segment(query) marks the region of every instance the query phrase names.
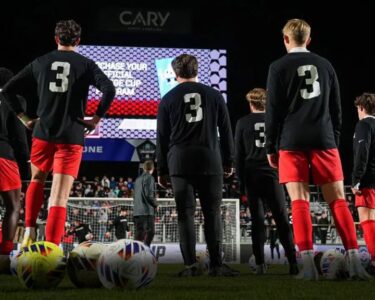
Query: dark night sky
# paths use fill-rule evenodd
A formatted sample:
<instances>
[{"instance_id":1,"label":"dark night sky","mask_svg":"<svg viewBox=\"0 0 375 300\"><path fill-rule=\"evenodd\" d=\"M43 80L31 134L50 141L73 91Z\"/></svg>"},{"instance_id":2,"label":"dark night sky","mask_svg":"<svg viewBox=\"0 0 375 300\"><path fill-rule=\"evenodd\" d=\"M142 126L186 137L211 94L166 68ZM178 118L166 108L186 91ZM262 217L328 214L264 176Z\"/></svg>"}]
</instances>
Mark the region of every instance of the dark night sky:
<instances>
[{"instance_id":1,"label":"dark night sky","mask_svg":"<svg viewBox=\"0 0 375 300\"><path fill-rule=\"evenodd\" d=\"M289 18L304 18L312 27L312 41L310 49L330 60L337 72L341 87L344 125L340 149L344 164L345 174L349 174L351 166L351 141L356 119L355 110L353 106L354 97L365 91L375 91L373 71L375 67L375 52L372 46L375 35L375 1L358 1L351 4L340 4L340 13L337 6L328 6L329 1L235 1L185 1L179 3L175 1L153 1L151 5L144 1L116 1L112 0L102 1L51 1L30 1L22 5L18 3L11 4L10 8L1 10L0 15L1 50L0 65L17 71L37 56L54 49L53 31L55 23L58 19L74 18L83 26L82 44L99 44L131 46L147 46L228 48L228 103L233 123L247 112L247 104L244 97L247 91L255 87L265 87L269 63L286 53L282 43L281 28ZM171 9L190 10L192 18L192 33L188 35L105 33L97 31L96 14L103 7L116 4L126 8Z\"/></svg>"}]
</instances>

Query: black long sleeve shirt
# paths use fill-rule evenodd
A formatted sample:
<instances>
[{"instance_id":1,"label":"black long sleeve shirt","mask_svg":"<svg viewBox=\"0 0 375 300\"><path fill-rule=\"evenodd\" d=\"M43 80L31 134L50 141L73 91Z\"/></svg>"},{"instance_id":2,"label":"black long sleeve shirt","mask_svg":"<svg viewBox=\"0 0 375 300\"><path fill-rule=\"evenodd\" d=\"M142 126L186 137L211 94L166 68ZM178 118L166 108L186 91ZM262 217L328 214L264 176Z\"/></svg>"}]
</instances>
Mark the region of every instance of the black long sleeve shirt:
<instances>
[{"instance_id":1,"label":"black long sleeve shirt","mask_svg":"<svg viewBox=\"0 0 375 300\"><path fill-rule=\"evenodd\" d=\"M257 176L261 172L272 173L277 179L277 171L270 166L268 162L265 145L266 141L265 136L265 113L252 113L243 117L237 121L235 133L235 148L236 168L236 172L242 188L243 188L246 176Z\"/></svg>"},{"instance_id":2,"label":"black long sleeve shirt","mask_svg":"<svg viewBox=\"0 0 375 300\"><path fill-rule=\"evenodd\" d=\"M111 232L112 228L115 228L115 235L117 239L122 239L126 238L126 232L129 231L128 220L126 216L117 216L113 221L113 222L109 228L109 232L110 230Z\"/></svg>"},{"instance_id":3,"label":"black long sleeve shirt","mask_svg":"<svg viewBox=\"0 0 375 300\"><path fill-rule=\"evenodd\" d=\"M352 178L352 186L356 186L359 182L361 188L375 188L375 116L368 116L358 122L356 126L353 141L353 152L354 156Z\"/></svg>"},{"instance_id":4,"label":"black long sleeve shirt","mask_svg":"<svg viewBox=\"0 0 375 300\"><path fill-rule=\"evenodd\" d=\"M89 225L83 223L78 226L68 231L69 234L75 234L75 235L77 238L79 243L81 243L87 241L86 236L87 234L92 232L92 231Z\"/></svg>"},{"instance_id":5,"label":"black long sleeve shirt","mask_svg":"<svg viewBox=\"0 0 375 300\"><path fill-rule=\"evenodd\" d=\"M306 52L291 52L271 64L269 69L267 87L266 122L266 145L267 153L275 153L276 149L289 150L330 149L338 147L341 125L341 104L338 80L334 69L327 60L313 53Z\"/></svg>"},{"instance_id":6,"label":"black long sleeve shirt","mask_svg":"<svg viewBox=\"0 0 375 300\"><path fill-rule=\"evenodd\" d=\"M10 108L7 103L0 99L0 157L17 162L19 166L20 171L22 179L27 179L29 167L28 163L29 157L29 149L27 141L26 133L26 129L24 125L19 120L16 115ZM21 97L15 96L23 107L25 100Z\"/></svg>"},{"instance_id":7,"label":"black long sleeve shirt","mask_svg":"<svg viewBox=\"0 0 375 300\"><path fill-rule=\"evenodd\" d=\"M225 102L221 94L216 90L208 86L195 82L186 82L178 85L163 97L158 109L157 122L157 159L158 175L165 175L169 173L170 176L183 175L214 175L223 173L223 167L232 167L234 160L234 145L229 115ZM220 144L219 141L218 130L220 137Z\"/></svg>"},{"instance_id":8,"label":"black long sleeve shirt","mask_svg":"<svg viewBox=\"0 0 375 300\"><path fill-rule=\"evenodd\" d=\"M36 124L34 129L33 136L43 140L59 143L72 144L79 144L83 145L84 137L84 126L76 119L84 117L87 101L88 91L91 84L103 93L102 100L97 108L96 115L102 117L108 109L115 95L115 89L113 84L95 63L95 62L73 51L62 51L56 50L36 59L17 74L4 86L2 92L12 108L18 113L24 112L18 101L12 95L20 93L27 87L36 88L39 100L37 114L40 119Z\"/></svg>"}]
</instances>

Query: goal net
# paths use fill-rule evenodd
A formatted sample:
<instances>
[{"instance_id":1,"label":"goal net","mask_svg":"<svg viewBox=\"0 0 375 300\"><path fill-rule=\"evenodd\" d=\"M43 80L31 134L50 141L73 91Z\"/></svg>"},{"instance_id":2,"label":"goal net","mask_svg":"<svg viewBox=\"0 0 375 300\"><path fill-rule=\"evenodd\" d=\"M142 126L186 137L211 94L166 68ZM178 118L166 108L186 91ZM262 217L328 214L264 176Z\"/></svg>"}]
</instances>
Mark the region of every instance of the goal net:
<instances>
[{"instance_id":1,"label":"goal net","mask_svg":"<svg viewBox=\"0 0 375 300\"><path fill-rule=\"evenodd\" d=\"M89 225L92 231L92 240L107 243L117 240L114 233L113 220L119 215L121 210L125 210L129 229L127 233L127 238L133 239L134 235L133 206L133 199L129 198L70 198L68 202L67 211L67 230L74 225L74 221L78 220L82 223ZM238 199L224 199L222 203L221 210L223 234L223 249L225 261L235 263L240 261L240 242L239 203ZM174 199L166 198L158 198L158 210L155 216L155 235L153 240L153 244L172 246L178 246L179 240L177 217L177 212ZM197 249L205 249L204 224L202 211L198 199L195 215L195 225ZM77 238L73 238L63 240L64 249L78 242Z\"/></svg>"}]
</instances>

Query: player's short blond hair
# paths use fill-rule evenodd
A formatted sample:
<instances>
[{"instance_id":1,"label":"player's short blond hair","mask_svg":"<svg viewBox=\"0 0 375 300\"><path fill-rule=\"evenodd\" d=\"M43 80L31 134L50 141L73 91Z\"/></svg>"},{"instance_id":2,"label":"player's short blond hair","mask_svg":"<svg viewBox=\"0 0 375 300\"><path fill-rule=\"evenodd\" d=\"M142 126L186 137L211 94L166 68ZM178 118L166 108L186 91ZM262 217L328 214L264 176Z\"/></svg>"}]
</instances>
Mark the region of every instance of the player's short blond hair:
<instances>
[{"instance_id":1,"label":"player's short blond hair","mask_svg":"<svg viewBox=\"0 0 375 300\"><path fill-rule=\"evenodd\" d=\"M256 109L260 111L265 111L266 99L267 93L266 95L266 90L262 88L254 88L247 93L246 98L249 103Z\"/></svg>"},{"instance_id":2,"label":"player's short blond hair","mask_svg":"<svg viewBox=\"0 0 375 300\"><path fill-rule=\"evenodd\" d=\"M301 45L305 44L308 39L309 39L311 31L311 28L309 24L305 21L301 19L291 19L284 26L282 31L283 35L286 35L294 41L297 45Z\"/></svg>"}]
</instances>

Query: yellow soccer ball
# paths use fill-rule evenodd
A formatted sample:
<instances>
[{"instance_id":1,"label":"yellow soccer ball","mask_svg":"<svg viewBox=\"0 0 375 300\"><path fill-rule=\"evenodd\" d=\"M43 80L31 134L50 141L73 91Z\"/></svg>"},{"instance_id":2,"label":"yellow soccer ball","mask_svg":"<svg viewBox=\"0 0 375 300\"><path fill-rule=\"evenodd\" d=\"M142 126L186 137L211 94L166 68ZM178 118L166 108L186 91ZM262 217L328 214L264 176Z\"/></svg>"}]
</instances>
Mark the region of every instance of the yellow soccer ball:
<instances>
[{"instance_id":1,"label":"yellow soccer ball","mask_svg":"<svg viewBox=\"0 0 375 300\"><path fill-rule=\"evenodd\" d=\"M54 288L64 279L66 264L66 259L62 250L54 243L41 241L32 244L28 247L21 248L22 254L18 257L17 272L17 276L22 285L27 288L38 289L45 289Z\"/></svg>"}]
</instances>

